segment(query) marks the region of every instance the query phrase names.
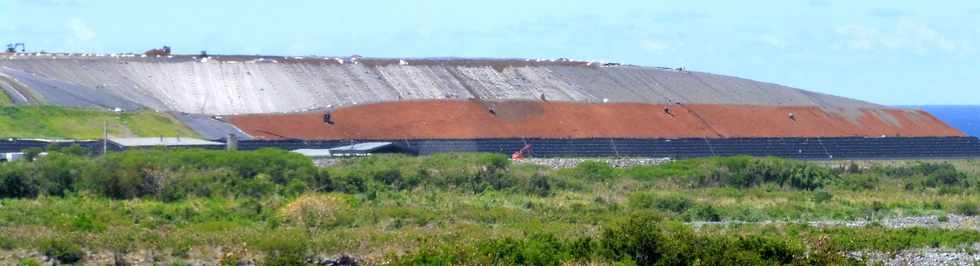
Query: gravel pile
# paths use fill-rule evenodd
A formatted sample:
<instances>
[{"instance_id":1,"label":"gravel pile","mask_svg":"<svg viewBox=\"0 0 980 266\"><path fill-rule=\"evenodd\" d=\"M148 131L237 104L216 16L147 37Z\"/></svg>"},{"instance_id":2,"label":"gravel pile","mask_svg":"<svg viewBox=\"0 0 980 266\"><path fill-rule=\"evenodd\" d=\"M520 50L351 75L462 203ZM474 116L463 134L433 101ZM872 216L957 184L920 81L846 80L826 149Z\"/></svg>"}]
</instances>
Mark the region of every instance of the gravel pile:
<instances>
[{"instance_id":1,"label":"gravel pile","mask_svg":"<svg viewBox=\"0 0 980 266\"><path fill-rule=\"evenodd\" d=\"M571 168L576 166L580 163L587 161L596 161L608 163L611 166L617 168L623 168L644 165L659 165L671 161L671 158L619 158L615 159L603 158L596 159L576 158L529 158L514 162L518 164L532 164L546 166L559 169L564 168Z\"/></svg>"}]
</instances>

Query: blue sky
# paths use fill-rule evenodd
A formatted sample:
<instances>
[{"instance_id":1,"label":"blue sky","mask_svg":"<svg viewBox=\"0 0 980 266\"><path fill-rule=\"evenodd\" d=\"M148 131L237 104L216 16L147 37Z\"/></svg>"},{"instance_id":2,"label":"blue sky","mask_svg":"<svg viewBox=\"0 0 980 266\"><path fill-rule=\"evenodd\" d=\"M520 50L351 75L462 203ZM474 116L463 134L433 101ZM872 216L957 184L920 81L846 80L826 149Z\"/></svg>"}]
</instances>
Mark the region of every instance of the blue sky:
<instances>
[{"instance_id":1,"label":"blue sky","mask_svg":"<svg viewBox=\"0 0 980 266\"><path fill-rule=\"evenodd\" d=\"M183 54L207 50L213 54L360 55L382 57L435 57L440 56L485 57L569 58L620 62L640 65L680 67L765 81L886 104L980 104L980 1L831 0L713 1L549 1L496 0L492 1L334 1L182 0L154 1L60 0L0 0L0 42L25 42L31 50L62 51L139 52L166 44Z\"/></svg>"}]
</instances>

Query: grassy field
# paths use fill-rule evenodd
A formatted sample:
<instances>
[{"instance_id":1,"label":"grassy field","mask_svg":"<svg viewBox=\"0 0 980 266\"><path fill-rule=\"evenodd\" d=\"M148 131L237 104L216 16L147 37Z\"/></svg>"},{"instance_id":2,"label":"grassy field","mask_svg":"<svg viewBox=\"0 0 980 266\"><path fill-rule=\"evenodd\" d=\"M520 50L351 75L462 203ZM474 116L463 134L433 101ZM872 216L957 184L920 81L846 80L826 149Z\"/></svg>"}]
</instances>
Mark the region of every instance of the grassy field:
<instances>
[{"instance_id":1,"label":"grassy field","mask_svg":"<svg viewBox=\"0 0 980 266\"><path fill-rule=\"evenodd\" d=\"M0 92L0 107L11 106L13 105L13 102L11 98L5 93L1 91Z\"/></svg>"},{"instance_id":2,"label":"grassy field","mask_svg":"<svg viewBox=\"0 0 980 266\"><path fill-rule=\"evenodd\" d=\"M56 138L79 139L97 139L102 138L104 123L108 123L111 136L126 137L139 136L146 137L169 136L181 136L192 137L196 134L165 113L160 113L149 111L130 112L118 114L94 109L47 106L23 106L13 107L0 107L0 136L4 137L25 138Z\"/></svg>"},{"instance_id":3,"label":"grassy field","mask_svg":"<svg viewBox=\"0 0 980 266\"><path fill-rule=\"evenodd\" d=\"M328 168L316 168L306 157L279 151L237 152L191 151L131 151L93 159L57 153L37 161L0 165L0 237L0 264L19 263L19 257L46 255L93 264L112 264L116 253L130 262L207 263L253 260L269 265L299 265L307 257L351 255L366 264L425 265L465 264L470 265L646 265L655 263L704 264L790 264L813 265L860 263L842 256L842 251L891 251L923 247L951 247L980 242L980 232L975 230L911 228L893 229L874 224L860 227L813 227L799 222L822 220L878 220L882 218L927 215L977 215L980 186L977 176L963 171L976 164L911 163L905 166L847 167L837 170L813 164L768 158L716 158L673 162L665 165L618 169L590 161L575 168L558 170L532 165L513 165L505 156L484 154L445 154L425 157L383 156L350 160ZM789 221L781 224L746 224L694 228L684 223L698 221L772 221Z\"/></svg>"}]
</instances>

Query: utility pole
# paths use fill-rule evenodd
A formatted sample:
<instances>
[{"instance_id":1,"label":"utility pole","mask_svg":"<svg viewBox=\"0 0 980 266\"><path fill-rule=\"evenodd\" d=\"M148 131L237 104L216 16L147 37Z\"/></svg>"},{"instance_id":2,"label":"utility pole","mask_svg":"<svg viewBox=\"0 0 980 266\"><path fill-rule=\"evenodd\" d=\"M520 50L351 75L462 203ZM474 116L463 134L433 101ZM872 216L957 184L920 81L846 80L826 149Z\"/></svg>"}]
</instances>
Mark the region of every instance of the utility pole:
<instances>
[{"instance_id":1,"label":"utility pole","mask_svg":"<svg viewBox=\"0 0 980 266\"><path fill-rule=\"evenodd\" d=\"M104 121L103 132L103 155L107 154L108 148L108 122L106 121Z\"/></svg>"}]
</instances>

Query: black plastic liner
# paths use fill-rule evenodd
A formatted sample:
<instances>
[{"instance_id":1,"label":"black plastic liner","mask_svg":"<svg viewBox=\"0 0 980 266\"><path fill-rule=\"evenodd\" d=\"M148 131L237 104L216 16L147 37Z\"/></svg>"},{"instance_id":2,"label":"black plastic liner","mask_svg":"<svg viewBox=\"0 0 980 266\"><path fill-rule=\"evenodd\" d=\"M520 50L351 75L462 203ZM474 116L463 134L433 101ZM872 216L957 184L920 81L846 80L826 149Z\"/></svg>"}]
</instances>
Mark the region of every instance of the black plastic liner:
<instances>
[{"instance_id":1,"label":"black plastic liner","mask_svg":"<svg viewBox=\"0 0 980 266\"><path fill-rule=\"evenodd\" d=\"M980 140L975 137L890 137L884 138L836 137L832 138L784 138L670 139L499 139L453 140L325 140L321 141L303 140L241 140L238 146L240 150L253 150L265 148L277 148L286 150L305 149L324 149L366 142L393 142L394 148L385 151L422 155L450 152L481 152L509 154L521 149L526 144L532 145L530 157L667 157L680 159L705 157L746 155L751 156L771 156L796 159L815 160L856 159L933 159L980 158ZM29 140L0 140L0 152L16 152L28 148L49 146L49 142ZM78 144L98 153L102 148L102 141L58 143L62 145ZM182 147L188 148L223 149L223 146ZM110 144L109 150L119 151L125 148Z\"/></svg>"}]
</instances>

